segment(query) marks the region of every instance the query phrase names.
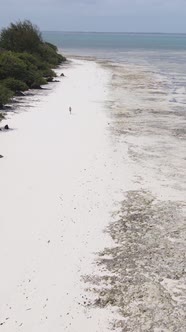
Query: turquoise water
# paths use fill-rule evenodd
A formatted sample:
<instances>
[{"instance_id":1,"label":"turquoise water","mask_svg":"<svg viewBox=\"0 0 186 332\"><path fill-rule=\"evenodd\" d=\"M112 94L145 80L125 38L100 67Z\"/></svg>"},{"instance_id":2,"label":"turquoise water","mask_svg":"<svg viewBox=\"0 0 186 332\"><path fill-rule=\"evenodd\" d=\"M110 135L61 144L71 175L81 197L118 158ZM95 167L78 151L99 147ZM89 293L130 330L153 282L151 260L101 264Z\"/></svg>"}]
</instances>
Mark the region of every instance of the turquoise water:
<instances>
[{"instance_id":1,"label":"turquoise water","mask_svg":"<svg viewBox=\"0 0 186 332\"><path fill-rule=\"evenodd\" d=\"M45 39L54 43L59 47L65 50L79 50L84 51L89 49L94 50L110 50L120 51L143 50L172 50L177 51L186 50L186 34L154 34L116 33L85 33L63 32L43 32L44 39Z\"/></svg>"},{"instance_id":2,"label":"turquoise water","mask_svg":"<svg viewBox=\"0 0 186 332\"><path fill-rule=\"evenodd\" d=\"M151 70L156 72L169 78L172 85L176 84L182 86L186 86L186 34L147 34L143 33L139 34L133 33L90 33L68 32L43 32L43 36L45 40L54 43L66 55L94 56L99 59L105 59L121 63L132 63L144 66Z\"/></svg>"},{"instance_id":3,"label":"turquoise water","mask_svg":"<svg viewBox=\"0 0 186 332\"><path fill-rule=\"evenodd\" d=\"M63 32L43 32L44 39L55 44L65 55L69 55L90 56L119 63L134 65L143 66L145 70L153 72L159 75L167 81L170 89L173 93L179 88L186 89L186 34L160 34L108 33L85 33Z\"/></svg>"}]
</instances>

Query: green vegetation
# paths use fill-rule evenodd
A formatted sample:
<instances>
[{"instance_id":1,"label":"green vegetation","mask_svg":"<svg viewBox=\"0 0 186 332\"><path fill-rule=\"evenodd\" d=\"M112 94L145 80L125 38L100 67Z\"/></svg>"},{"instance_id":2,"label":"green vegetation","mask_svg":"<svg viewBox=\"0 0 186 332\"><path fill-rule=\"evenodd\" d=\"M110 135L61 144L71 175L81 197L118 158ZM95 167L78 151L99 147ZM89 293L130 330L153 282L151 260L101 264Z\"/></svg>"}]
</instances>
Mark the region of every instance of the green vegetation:
<instances>
[{"instance_id":1,"label":"green vegetation","mask_svg":"<svg viewBox=\"0 0 186 332\"><path fill-rule=\"evenodd\" d=\"M24 91L28 90L28 87L26 83L20 80L15 79L15 78L10 77L2 81L4 86L14 92L20 91Z\"/></svg>"},{"instance_id":2,"label":"green vegetation","mask_svg":"<svg viewBox=\"0 0 186 332\"><path fill-rule=\"evenodd\" d=\"M2 113L0 113L0 122L3 118L4 120L4 114Z\"/></svg>"},{"instance_id":3,"label":"green vegetation","mask_svg":"<svg viewBox=\"0 0 186 332\"><path fill-rule=\"evenodd\" d=\"M53 69L66 60L62 55L57 53L57 47L49 43L43 41L39 29L29 21L23 21L15 24L11 23L9 27L2 30L0 36L0 109L4 105L9 102L12 97L19 91L25 91L33 88L37 89L41 87L41 85L46 84L51 81L56 75Z\"/></svg>"},{"instance_id":4,"label":"green vegetation","mask_svg":"<svg viewBox=\"0 0 186 332\"><path fill-rule=\"evenodd\" d=\"M12 98L14 94L13 91L12 91L1 84L0 85L0 108L2 108L4 104L6 104L10 99L11 98Z\"/></svg>"}]
</instances>

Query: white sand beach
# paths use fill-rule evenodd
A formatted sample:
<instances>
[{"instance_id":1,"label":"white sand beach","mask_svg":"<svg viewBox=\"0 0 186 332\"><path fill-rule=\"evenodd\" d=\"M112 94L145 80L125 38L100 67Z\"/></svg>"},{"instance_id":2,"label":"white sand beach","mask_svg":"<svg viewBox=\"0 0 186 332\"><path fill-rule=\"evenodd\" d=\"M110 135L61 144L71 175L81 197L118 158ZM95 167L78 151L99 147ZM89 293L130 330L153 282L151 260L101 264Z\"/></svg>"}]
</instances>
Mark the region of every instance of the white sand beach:
<instances>
[{"instance_id":1,"label":"white sand beach","mask_svg":"<svg viewBox=\"0 0 186 332\"><path fill-rule=\"evenodd\" d=\"M0 153L5 157L0 160L1 181L0 200L1 204L0 259L1 268L0 297L0 328L2 332L18 331L35 332L67 331L72 332L109 332L111 322L118 320L118 324L110 330L128 328L126 331L177 331L162 324L162 311L165 305L168 309L164 314L167 318L174 309L174 302L177 311L181 312L179 317L183 322L183 276L179 275L175 279L170 275L169 280L157 270L163 263L158 259L164 255L166 264L166 251L168 240L172 245L171 254L176 252L174 244L179 242L177 249L177 270L180 274L184 241L177 238L185 226L181 217L177 219L178 230L175 226L174 217L168 225L166 217L174 214L174 205L182 201L185 190L182 173L184 166L184 146L182 140L175 154L176 140L163 140L167 134L166 127L160 129L155 113L146 111L152 108L152 101L145 102L143 93L135 85L142 84L142 73L138 72L138 81L129 73L114 82L113 74L121 75L120 69L90 61L76 59L58 70L58 74L64 71L65 77L59 77L60 83L52 83L44 90L28 96L20 103L16 114L10 113L2 125L8 123L11 130L1 134ZM112 289L111 277L118 272L117 267L111 269L108 264L96 263L98 252L102 252L105 259L112 253L108 252L103 253L105 248L115 248L120 246L119 237L116 230L117 243L104 231L111 221L125 217L132 206L130 217L126 224L128 234L120 240L133 256L136 251L131 244L135 242L135 236L128 245L128 241L132 236L131 215L140 213L142 201L139 191L149 191L156 199L167 203L172 201L173 211L166 205L166 211L159 205L147 211L144 217L146 223L148 213L152 215L151 220L161 221L152 234L150 229L139 237L152 242L139 243L141 255L137 257L138 266L128 265L114 285L119 285L119 292L115 291L114 306L109 305L110 301L104 302L104 295L85 288L105 288ZM128 293L120 287L123 279L123 285L128 285L127 273L132 281L132 274L136 278L140 275L148 279L150 283L138 282ZM157 309L153 327L148 324L152 318L145 307L134 297L139 295L140 289L144 294L144 302L153 310L153 304ZM159 239L163 241L160 250L151 254L153 265L151 270L145 267L150 265L145 255L150 252L151 245L158 248ZM143 84L147 84L146 89L163 89L163 83L157 80L152 88L152 81L144 77ZM121 202L126 201L126 196L129 191L138 193L128 199L127 212L119 209ZM119 313L117 309L122 303L120 295L126 293L127 314L123 311ZM156 107L162 110L167 107L167 95L163 100L157 101ZM95 307L88 305L100 300L101 304ZM124 252L116 252L115 263L120 254L124 257ZM170 307L163 301L170 296ZM120 88L122 88L123 104L119 104L121 100ZM103 275L103 280L96 283L96 277L101 279ZM161 211L157 216L153 211ZM149 296L148 288L153 291ZM68 112L72 106L72 115ZM172 233L168 235L171 226ZM178 288L181 295L177 295ZM167 115L162 112L162 117Z\"/></svg>"},{"instance_id":2,"label":"white sand beach","mask_svg":"<svg viewBox=\"0 0 186 332\"><path fill-rule=\"evenodd\" d=\"M112 192L112 162L108 169L106 162L111 158L108 139L106 115L104 109L104 102L107 92L108 73L93 62L76 61L58 72L65 71L66 78L60 78L61 83L54 83L49 89L27 97L17 114L8 116L7 122L12 130L1 135L1 152L4 156L1 162L0 218L1 222L0 243L1 278L0 287L0 322L2 331L77 331L106 331L106 316L96 310L92 312L84 307L87 302L80 275L89 274L93 268L94 252L104 248L109 239L101 232L108 223ZM69 114L69 106L72 106L72 115Z\"/></svg>"}]
</instances>

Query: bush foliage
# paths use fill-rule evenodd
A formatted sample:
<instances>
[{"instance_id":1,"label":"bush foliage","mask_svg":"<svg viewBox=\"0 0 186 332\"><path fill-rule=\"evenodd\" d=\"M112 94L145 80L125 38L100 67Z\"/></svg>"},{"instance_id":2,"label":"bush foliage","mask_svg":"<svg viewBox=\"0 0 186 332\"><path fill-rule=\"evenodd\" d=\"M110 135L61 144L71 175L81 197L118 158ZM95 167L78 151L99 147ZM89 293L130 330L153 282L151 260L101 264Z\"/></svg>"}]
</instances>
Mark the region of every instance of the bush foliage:
<instances>
[{"instance_id":1,"label":"bush foliage","mask_svg":"<svg viewBox=\"0 0 186 332\"><path fill-rule=\"evenodd\" d=\"M20 91L24 91L28 90L28 88L27 84L22 81L16 79L11 77L8 78L2 81L2 84L7 88L13 91L14 92Z\"/></svg>"},{"instance_id":2,"label":"bush foliage","mask_svg":"<svg viewBox=\"0 0 186 332\"><path fill-rule=\"evenodd\" d=\"M27 52L32 53L37 52L39 46L42 42L41 34L36 26L34 26L30 21L24 20L26 21L16 23L16 24L10 23L10 27L2 29L0 42L0 46L5 49L8 50L15 52Z\"/></svg>"},{"instance_id":3,"label":"bush foliage","mask_svg":"<svg viewBox=\"0 0 186 332\"><path fill-rule=\"evenodd\" d=\"M8 101L12 98L14 93L9 89L7 88L2 84L0 84L0 108L2 108L4 104L8 103Z\"/></svg>"},{"instance_id":4,"label":"bush foliage","mask_svg":"<svg viewBox=\"0 0 186 332\"><path fill-rule=\"evenodd\" d=\"M28 20L14 24L12 22L9 27L2 30L0 36L0 107L7 103L16 91L24 91L30 88L40 88L40 86L47 83L47 81L52 81L52 78L56 76L55 72L51 69L59 65L66 60L62 55L57 53L57 47L50 43L43 41L39 29Z\"/></svg>"}]
</instances>

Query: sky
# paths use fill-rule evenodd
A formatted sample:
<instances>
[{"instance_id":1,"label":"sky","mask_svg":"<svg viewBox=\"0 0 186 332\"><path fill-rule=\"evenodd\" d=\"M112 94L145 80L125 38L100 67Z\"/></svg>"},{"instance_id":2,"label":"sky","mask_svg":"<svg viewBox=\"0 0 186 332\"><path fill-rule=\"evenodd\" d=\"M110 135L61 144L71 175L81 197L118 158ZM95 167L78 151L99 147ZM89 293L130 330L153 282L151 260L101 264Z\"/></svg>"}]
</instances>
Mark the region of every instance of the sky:
<instances>
[{"instance_id":1,"label":"sky","mask_svg":"<svg viewBox=\"0 0 186 332\"><path fill-rule=\"evenodd\" d=\"M12 22L17 22L18 20L29 19L43 31L68 31L125 32L163 32L186 33L186 0L0 0L0 28L8 26Z\"/></svg>"}]
</instances>

